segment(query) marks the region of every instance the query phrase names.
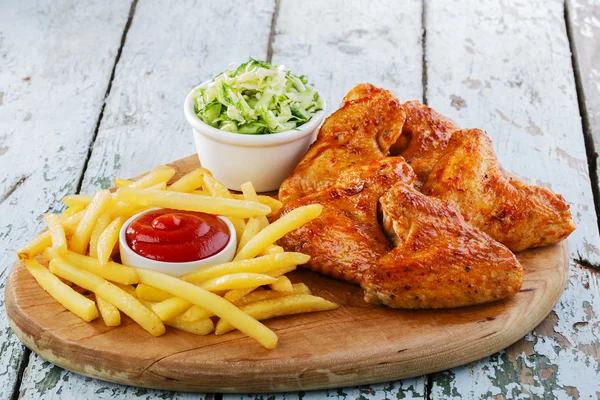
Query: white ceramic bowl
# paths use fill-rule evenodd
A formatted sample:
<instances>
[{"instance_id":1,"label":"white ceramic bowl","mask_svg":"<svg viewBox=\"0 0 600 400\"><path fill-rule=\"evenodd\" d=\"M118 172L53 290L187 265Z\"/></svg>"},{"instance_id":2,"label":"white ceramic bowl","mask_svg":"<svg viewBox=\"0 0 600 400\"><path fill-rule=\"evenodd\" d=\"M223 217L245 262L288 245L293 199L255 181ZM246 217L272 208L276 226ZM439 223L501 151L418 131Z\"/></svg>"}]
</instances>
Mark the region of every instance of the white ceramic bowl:
<instances>
[{"instance_id":1,"label":"white ceramic bowl","mask_svg":"<svg viewBox=\"0 0 600 400\"><path fill-rule=\"evenodd\" d=\"M154 208L137 214L128 219L121 229L119 237L119 244L121 260L123 264L133 267L152 270L178 277L195 271L202 268L231 261L235 255L235 251L237 247L236 233L233 224L227 218L220 216L218 218L225 222L229 230L230 238L225 248L213 256L200 260L188 262L166 262L149 259L142 256L134 252L127 243L126 238L126 231L128 226L138 217L150 211L158 210Z\"/></svg>"},{"instance_id":2,"label":"white ceramic bowl","mask_svg":"<svg viewBox=\"0 0 600 400\"><path fill-rule=\"evenodd\" d=\"M316 113L311 120L294 130L265 135L257 135L233 133L214 128L200 120L194 112L194 102L192 98L196 90L207 85L208 81L197 87L189 93L184 102L184 114L193 131L197 152L202 166L210 170L215 177L226 185L229 189L240 190L240 185L250 180L258 192L278 190L281 183L293 170L306 152L311 143L316 139L319 128L325 117L325 103L322 110Z\"/></svg>"}]
</instances>

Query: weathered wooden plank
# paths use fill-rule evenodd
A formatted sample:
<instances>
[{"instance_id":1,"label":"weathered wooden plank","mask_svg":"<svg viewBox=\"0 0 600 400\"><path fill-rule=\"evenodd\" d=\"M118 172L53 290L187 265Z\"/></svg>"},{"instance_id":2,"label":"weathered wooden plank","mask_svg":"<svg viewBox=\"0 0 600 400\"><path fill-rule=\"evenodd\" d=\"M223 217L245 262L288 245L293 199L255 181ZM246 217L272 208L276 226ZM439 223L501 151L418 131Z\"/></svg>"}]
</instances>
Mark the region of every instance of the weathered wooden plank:
<instances>
[{"instance_id":1,"label":"weathered wooden plank","mask_svg":"<svg viewBox=\"0 0 600 400\"><path fill-rule=\"evenodd\" d=\"M111 186L113 176L134 176L155 166L194 153L193 137L183 115L183 99L193 87L226 68L229 62L246 60L249 55L259 58L266 58L270 27L275 4L270 0L249 3L239 0L224 2L211 2L150 0L138 2L107 101L104 114L82 186L82 192L92 192L101 187ZM45 363L33 354L32 360L23 377L22 399L43 399L115 398L157 398L172 399L203 398L204 394L189 395L127 387L85 378Z\"/></svg>"},{"instance_id":2,"label":"weathered wooden plank","mask_svg":"<svg viewBox=\"0 0 600 400\"><path fill-rule=\"evenodd\" d=\"M11 333L4 311L4 280L14 261L14 251L40 229L42 212L60 207L58 201L62 195L75 189L80 179L114 63L129 10L129 3L118 1L95 1L79 3L66 0L49 3L43 1L26 0L15 2L4 2L0 14L0 279L0 385L0 399L11 399L25 349Z\"/></svg>"},{"instance_id":3,"label":"weathered wooden plank","mask_svg":"<svg viewBox=\"0 0 600 400\"><path fill-rule=\"evenodd\" d=\"M453 118L464 127L480 127L489 131L502 164L530 182L547 185L564 196L570 203L578 228L568 240L573 261L567 289L551 315L531 334L505 351L478 362L433 376L432 398L523 398L529 395L540 398L564 398L569 397L596 398L600 393L600 294L600 274L581 267L575 260L580 258L592 263L598 263L600 242L590 183L569 47L565 27L563 3L559 1L505 1L485 0L467 3L457 0L427 2L426 15L427 41L427 97L430 104L440 112Z\"/></svg>"},{"instance_id":4,"label":"weathered wooden plank","mask_svg":"<svg viewBox=\"0 0 600 400\"><path fill-rule=\"evenodd\" d=\"M598 152L600 152L600 29L600 1L594 0L566 0L567 10L566 17L576 64L581 86L579 92L583 100L583 107L581 111L584 115L584 132L591 140L595 154L588 147L588 158L592 160L592 168L595 166L596 201L600 195L600 184L598 180L600 173L600 168ZM600 211L600 205L596 206L596 211Z\"/></svg>"},{"instance_id":5,"label":"weathered wooden plank","mask_svg":"<svg viewBox=\"0 0 600 400\"><path fill-rule=\"evenodd\" d=\"M421 99L423 94L422 81L422 3L417 0L405 1L400 5L396 2L388 0L366 2L358 0L351 1L339 0L325 2L311 0L299 2L282 1L275 19L274 38L272 45L272 62L285 65L298 73L307 75L310 81L322 94L328 105L328 113L335 111L343 96L356 84L367 82L389 89L401 99ZM425 398L425 377L362 387L297 393L270 394L246 396L224 395L223 399L318 399L322 398L357 399Z\"/></svg>"},{"instance_id":6,"label":"weathered wooden plank","mask_svg":"<svg viewBox=\"0 0 600 400\"><path fill-rule=\"evenodd\" d=\"M282 0L276 20L272 61L278 64L284 64L296 72L305 74L326 99L329 113L335 111L344 95L357 84L367 82L389 89L402 100L422 99L422 5L420 0L407 0L399 3L391 0L363 1L355 0L351 1L339 0L324 2L311 0L298 2Z\"/></svg>"}]
</instances>

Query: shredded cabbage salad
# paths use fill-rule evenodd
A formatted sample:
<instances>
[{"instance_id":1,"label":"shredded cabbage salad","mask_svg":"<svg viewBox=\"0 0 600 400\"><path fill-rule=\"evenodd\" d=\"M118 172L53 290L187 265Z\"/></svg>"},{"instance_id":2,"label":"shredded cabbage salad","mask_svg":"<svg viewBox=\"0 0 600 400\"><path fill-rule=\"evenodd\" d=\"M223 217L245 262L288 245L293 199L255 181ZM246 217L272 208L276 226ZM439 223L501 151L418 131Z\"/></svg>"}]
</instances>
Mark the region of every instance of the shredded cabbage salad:
<instances>
[{"instance_id":1,"label":"shredded cabbage salad","mask_svg":"<svg viewBox=\"0 0 600 400\"><path fill-rule=\"evenodd\" d=\"M294 75L282 66L274 66L269 63L250 58L247 62L240 65L235 69L228 70L215 77L206 88L198 89L194 97L196 114L204 122L220 130L244 134L269 134L292 130L308 122L322 107L322 101L317 91L307 85L307 77Z\"/></svg>"}]
</instances>

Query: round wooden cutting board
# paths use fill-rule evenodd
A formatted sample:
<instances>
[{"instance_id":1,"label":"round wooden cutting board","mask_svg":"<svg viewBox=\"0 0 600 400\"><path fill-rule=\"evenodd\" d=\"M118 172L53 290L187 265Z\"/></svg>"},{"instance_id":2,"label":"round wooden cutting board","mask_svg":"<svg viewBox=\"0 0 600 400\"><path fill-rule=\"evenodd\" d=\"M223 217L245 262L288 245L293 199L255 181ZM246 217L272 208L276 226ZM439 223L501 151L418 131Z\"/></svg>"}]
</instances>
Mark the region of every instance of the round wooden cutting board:
<instances>
[{"instance_id":1,"label":"round wooden cutting board","mask_svg":"<svg viewBox=\"0 0 600 400\"><path fill-rule=\"evenodd\" d=\"M220 336L197 336L169 328L163 337L153 337L124 315L121 327L107 328L100 318L90 323L86 323L62 307L43 290L20 262L16 262L6 282L5 306L12 329L25 345L47 360L61 367L90 377L130 385L171 390L209 392L264 392L306 390L368 384L416 376L451 368L488 356L514 343L535 327L550 313L566 285L568 270L568 246L565 240L558 245L522 252L517 255L525 270L525 280L521 291L511 299L486 305L446 310L404 311L366 304L359 287L302 269L289 275L293 281L306 283L315 294L336 302L341 306L333 311L276 318L265 323L279 335L279 346L273 350L266 350L253 340L236 331ZM180 175L198 166L197 158L192 156L173 163Z\"/></svg>"}]
</instances>

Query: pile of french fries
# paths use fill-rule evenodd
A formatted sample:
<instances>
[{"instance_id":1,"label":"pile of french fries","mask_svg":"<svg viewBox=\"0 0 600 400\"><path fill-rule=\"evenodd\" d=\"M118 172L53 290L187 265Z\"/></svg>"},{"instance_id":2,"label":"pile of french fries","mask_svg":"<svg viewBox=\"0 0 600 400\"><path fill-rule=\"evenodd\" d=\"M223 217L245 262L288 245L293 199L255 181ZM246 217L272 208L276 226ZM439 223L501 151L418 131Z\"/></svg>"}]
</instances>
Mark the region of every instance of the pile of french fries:
<instances>
[{"instance_id":1,"label":"pile of french fries","mask_svg":"<svg viewBox=\"0 0 600 400\"><path fill-rule=\"evenodd\" d=\"M287 252L276 244L281 237L318 216L323 208L318 204L297 208L270 224L266 216L281 209L280 202L268 196L258 196L250 182L241 185L241 194L233 194L207 170L199 168L168 184L177 171L169 166L159 166L136 181L115 178L116 191L100 190L94 195L70 195L63 198L66 209L62 214L48 214L44 216L47 229L27 243L17 254L33 277L58 302L80 318L89 322L101 316L106 326L120 326L122 312L155 337L166 333L165 325L198 335L215 334L220 335L236 329L255 339L267 349L275 349L278 339L275 333L259 321L275 317L337 308L336 304L311 294L309 288L301 283L292 284L286 274L311 258L303 253ZM228 217L235 227L238 245L234 261L200 269L178 278L150 270L133 268L117 262L119 230L130 217L142 211L156 207L209 213ZM77 287L93 293L95 301L83 295Z\"/></svg>"}]
</instances>

